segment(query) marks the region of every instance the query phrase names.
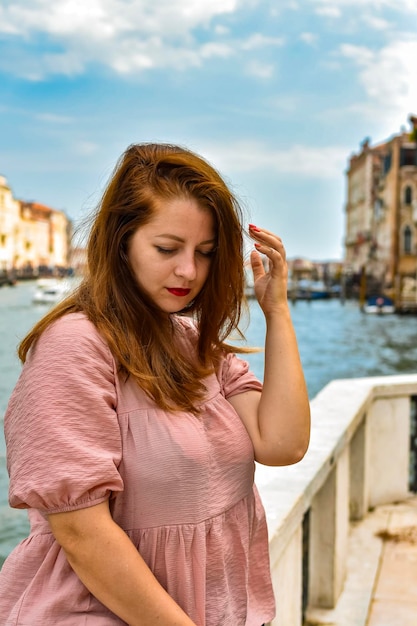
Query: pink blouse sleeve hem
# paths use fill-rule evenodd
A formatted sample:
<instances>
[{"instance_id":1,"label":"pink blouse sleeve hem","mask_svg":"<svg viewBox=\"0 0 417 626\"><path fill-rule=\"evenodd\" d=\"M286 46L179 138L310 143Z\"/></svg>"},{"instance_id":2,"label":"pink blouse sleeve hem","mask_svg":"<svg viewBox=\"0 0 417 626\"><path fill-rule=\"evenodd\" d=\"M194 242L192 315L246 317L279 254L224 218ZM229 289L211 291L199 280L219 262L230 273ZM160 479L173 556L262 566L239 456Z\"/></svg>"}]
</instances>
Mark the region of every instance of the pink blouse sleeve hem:
<instances>
[{"instance_id":1,"label":"pink blouse sleeve hem","mask_svg":"<svg viewBox=\"0 0 417 626\"><path fill-rule=\"evenodd\" d=\"M100 497L90 499L83 501L79 501L73 504L67 504L60 507L49 508L45 510L39 509L41 513L48 515L53 514L68 512L79 510L92 507L102 503L109 500L109 493Z\"/></svg>"}]
</instances>

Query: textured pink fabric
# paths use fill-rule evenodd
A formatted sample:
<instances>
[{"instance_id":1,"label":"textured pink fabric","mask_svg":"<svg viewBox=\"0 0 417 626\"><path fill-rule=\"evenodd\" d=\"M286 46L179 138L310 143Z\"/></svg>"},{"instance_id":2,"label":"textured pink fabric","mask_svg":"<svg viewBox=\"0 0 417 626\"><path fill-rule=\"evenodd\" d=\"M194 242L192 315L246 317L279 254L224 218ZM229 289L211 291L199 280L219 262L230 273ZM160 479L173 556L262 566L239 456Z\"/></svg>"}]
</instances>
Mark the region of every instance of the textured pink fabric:
<instances>
[{"instance_id":1,"label":"textured pink fabric","mask_svg":"<svg viewBox=\"0 0 417 626\"><path fill-rule=\"evenodd\" d=\"M274 617L274 601L270 579L267 533L264 511L254 484L253 447L243 424L226 398L250 389L262 388L244 361L231 354L225 357L218 373L207 378L207 393L200 418L188 413L169 413L158 408L131 379L126 381L117 375L114 358L92 324L80 313L64 317L46 331L24 367L5 415L11 507L28 508L32 532L7 558L0 575L0 626L107 626L124 624L89 593L69 566L63 552L52 535L44 514L85 508L110 498L113 519L124 529L162 585L199 626L258 626ZM176 325L185 350L194 350L195 330L189 319L177 318Z\"/></svg>"}]
</instances>

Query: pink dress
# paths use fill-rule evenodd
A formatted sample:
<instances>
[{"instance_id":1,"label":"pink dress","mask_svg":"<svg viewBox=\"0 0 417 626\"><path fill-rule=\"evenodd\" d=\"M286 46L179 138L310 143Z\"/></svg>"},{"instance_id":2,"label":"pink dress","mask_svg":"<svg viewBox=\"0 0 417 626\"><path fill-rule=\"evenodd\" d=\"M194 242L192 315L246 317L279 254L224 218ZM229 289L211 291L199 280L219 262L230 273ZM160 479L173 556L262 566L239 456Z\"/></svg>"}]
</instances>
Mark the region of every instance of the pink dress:
<instances>
[{"instance_id":1,"label":"pink dress","mask_svg":"<svg viewBox=\"0 0 417 626\"><path fill-rule=\"evenodd\" d=\"M0 626L113 626L125 624L89 592L69 566L64 553L52 535L44 514L86 508L110 498L112 517L125 531L161 584L198 626L258 626L273 619L275 609L270 577L266 519L254 482L254 460L252 444L243 424L227 398L250 389L261 389L261 383L249 372L247 363L233 355L225 356L219 372L207 378L207 393L200 418L188 413L172 413L159 409L132 380L119 377L110 349L83 314L71 314L54 323L42 336L23 369L5 415L11 507L29 508L31 534L14 549L0 572ZM196 330L188 319L177 318L176 325L185 350L194 350Z\"/></svg>"}]
</instances>

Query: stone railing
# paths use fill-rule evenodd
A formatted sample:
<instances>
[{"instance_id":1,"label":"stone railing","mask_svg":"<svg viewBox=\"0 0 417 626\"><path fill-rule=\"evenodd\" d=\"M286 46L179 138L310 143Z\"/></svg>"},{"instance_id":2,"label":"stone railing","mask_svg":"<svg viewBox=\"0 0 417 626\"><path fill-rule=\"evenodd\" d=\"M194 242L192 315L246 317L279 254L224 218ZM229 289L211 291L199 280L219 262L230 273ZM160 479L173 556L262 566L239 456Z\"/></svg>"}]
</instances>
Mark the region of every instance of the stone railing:
<instances>
[{"instance_id":1,"label":"stone railing","mask_svg":"<svg viewBox=\"0 0 417 626\"><path fill-rule=\"evenodd\" d=\"M417 395L417 374L385 377L336 380L327 385L311 402L312 430L310 447L304 459L295 466L276 468L257 466L256 482L265 506L268 523L272 574L277 606L277 615L271 624L275 626L302 626L304 609L332 608L336 605L345 581L350 523L363 518L371 508L403 499L409 494L410 428L411 398Z\"/></svg>"}]
</instances>

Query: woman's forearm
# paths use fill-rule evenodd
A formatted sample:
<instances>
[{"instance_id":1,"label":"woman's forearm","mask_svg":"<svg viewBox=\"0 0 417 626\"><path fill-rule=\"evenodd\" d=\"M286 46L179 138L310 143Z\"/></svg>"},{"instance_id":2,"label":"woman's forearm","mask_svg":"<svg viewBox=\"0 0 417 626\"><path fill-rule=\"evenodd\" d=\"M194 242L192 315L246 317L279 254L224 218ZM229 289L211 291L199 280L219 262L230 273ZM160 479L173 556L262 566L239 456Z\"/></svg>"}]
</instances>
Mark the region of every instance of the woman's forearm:
<instances>
[{"instance_id":1,"label":"woman's forearm","mask_svg":"<svg viewBox=\"0 0 417 626\"><path fill-rule=\"evenodd\" d=\"M72 568L83 583L98 600L130 626L195 626L193 622L160 585L126 534L112 519L108 511L108 504L106 502L96 506L68 513L51 514L48 519L55 537L62 547Z\"/></svg>"},{"instance_id":2,"label":"woman's forearm","mask_svg":"<svg viewBox=\"0 0 417 626\"><path fill-rule=\"evenodd\" d=\"M288 306L284 303L280 310L266 316L265 360L263 388L258 408L258 421L261 439L266 442L271 449L279 453L280 463L284 464L297 462L304 456L308 446L310 434L310 409L307 389L300 359L295 332L292 323Z\"/></svg>"}]
</instances>

